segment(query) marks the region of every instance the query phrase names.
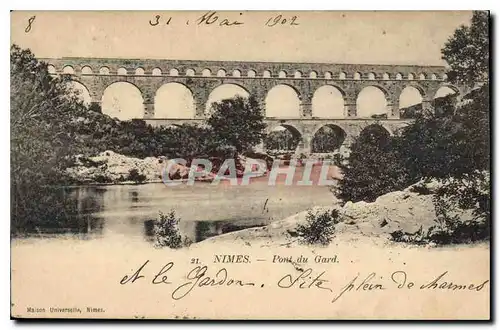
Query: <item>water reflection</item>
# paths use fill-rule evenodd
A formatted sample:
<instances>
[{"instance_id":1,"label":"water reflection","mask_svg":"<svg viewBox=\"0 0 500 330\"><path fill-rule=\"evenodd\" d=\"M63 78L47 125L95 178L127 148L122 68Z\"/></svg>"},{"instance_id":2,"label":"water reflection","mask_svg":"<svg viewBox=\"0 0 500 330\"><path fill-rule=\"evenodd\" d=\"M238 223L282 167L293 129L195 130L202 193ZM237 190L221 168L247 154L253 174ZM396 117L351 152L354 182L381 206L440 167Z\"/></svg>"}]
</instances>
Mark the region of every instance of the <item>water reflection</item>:
<instances>
[{"instance_id":1,"label":"water reflection","mask_svg":"<svg viewBox=\"0 0 500 330\"><path fill-rule=\"evenodd\" d=\"M231 221L195 221L191 223L194 225L194 230L186 232L186 227L183 227L182 233L192 241L199 242L208 238L244 229L257 227L266 225L266 223L253 224L248 222L240 221L233 222ZM155 221L154 219L144 220L144 235L148 241L153 242L154 240L154 232L153 230Z\"/></svg>"},{"instance_id":2,"label":"water reflection","mask_svg":"<svg viewBox=\"0 0 500 330\"><path fill-rule=\"evenodd\" d=\"M95 189L90 193L85 190L60 187L62 188L47 188L42 191L36 196L38 210L29 210L34 213L29 215L34 216L38 217L37 221L28 221L22 224L23 233L34 235L78 234L82 238L88 238L102 235L104 228L105 219L97 216L96 213L100 212L103 208L103 197L105 190ZM28 215L20 218L31 219Z\"/></svg>"},{"instance_id":3,"label":"water reflection","mask_svg":"<svg viewBox=\"0 0 500 330\"><path fill-rule=\"evenodd\" d=\"M246 186L234 186L201 184L192 186L182 185L171 187L159 184L64 188L64 204L63 221L56 222L56 226L52 225L42 228L38 227L32 231L35 235L40 232L49 233L82 234L86 239L99 238L116 238L129 241L133 240L152 241L154 219L158 218L160 212L167 213L173 209L180 220L179 228L182 235L196 242L218 235L236 230L265 225L275 220L282 219L316 205L330 205L333 201L332 194L328 191L328 187L307 186L278 186L270 187L265 183Z\"/></svg>"}]
</instances>

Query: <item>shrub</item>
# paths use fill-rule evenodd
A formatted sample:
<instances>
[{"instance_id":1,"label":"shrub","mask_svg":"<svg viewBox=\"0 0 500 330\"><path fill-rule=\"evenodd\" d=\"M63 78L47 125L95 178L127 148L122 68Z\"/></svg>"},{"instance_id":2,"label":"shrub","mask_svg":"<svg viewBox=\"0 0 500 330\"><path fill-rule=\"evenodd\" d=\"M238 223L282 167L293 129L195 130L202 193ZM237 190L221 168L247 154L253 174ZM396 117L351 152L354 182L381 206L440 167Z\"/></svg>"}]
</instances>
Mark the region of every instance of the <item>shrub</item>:
<instances>
[{"instance_id":1,"label":"shrub","mask_svg":"<svg viewBox=\"0 0 500 330\"><path fill-rule=\"evenodd\" d=\"M311 245L319 244L320 245L328 245L331 241L335 230L335 226L339 221L339 212L336 208L330 211L318 212L314 213L310 210L306 217L306 224L299 224L296 229L297 234L301 243Z\"/></svg>"},{"instance_id":2,"label":"shrub","mask_svg":"<svg viewBox=\"0 0 500 330\"><path fill-rule=\"evenodd\" d=\"M410 182L405 168L402 164L401 158L398 151L398 138L390 137L383 127L375 124L364 129L351 147L351 151L345 163L340 155L337 161L337 165L343 174L343 179L339 181L339 185L333 189L338 198L344 201L351 201L355 202L360 201L372 202L378 197L389 192L402 189L408 186Z\"/></svg>"},{"instance_id":3,"label":"shrub","mask_svg":"<svg viewBox=\"0 0 500 330\"><path fill-rule=\"evenodd\" d=\"M99 174L94 177L94 181L98 183L112 183L113 181L110 177L100 174Z\"/></svg>"},{"instance_id":4,"label":"shrub","mask_svg":"<svg viewBox=\"0 0 500 330\"><path fill-rule=\"evenodd\" d=\"M183 247L188 246L192 243L189 238L185 237L183 238L179 230L178 225L180 221L176 216L173 210L166 214L159 212L159 219L155 220L154 223L153 230L155 242L155 247L168 247L174 249L178 249Z\"/></svg>"},{"instance_id":5,"label":"shrub","mask_svg":"<svg viewBox=\"0 0 500 330\"><path fill-rule=\"evenodd\" d=\"M129 170L129 174L127 180L132 181L133 181L136 183L142 183L146 180L146 176L143 174L139 173L139 171L138 170L134 168Z\"/></svg>"}]
</instances>

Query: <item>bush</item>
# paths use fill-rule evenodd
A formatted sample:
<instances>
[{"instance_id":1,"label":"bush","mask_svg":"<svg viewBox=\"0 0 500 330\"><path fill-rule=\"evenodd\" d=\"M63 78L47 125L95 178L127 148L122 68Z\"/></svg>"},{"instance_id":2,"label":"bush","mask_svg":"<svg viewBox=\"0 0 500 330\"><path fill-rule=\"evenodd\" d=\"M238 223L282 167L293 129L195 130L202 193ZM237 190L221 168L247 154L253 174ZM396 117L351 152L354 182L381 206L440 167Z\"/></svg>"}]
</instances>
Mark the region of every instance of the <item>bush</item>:
<instances>
[{"instance_id":1,"label":"bush","mask_svg":"<svg viewBox=\"0 0 500 330\"><path fill-rule=\"evenodd\" d=\"M390 137L387 131L381 126L374 124L365 128L351 146L351 152L345 163L340 155L336 160L337 164L343 174L343 179L339 181L339 185L333 189L338 198L344 201L349 201L356 202L361 201L372 202L378 197L389 192L402 189L408 186L410 183L406 170L402 163L398 150L399 138Z\"/></svg>"},{"instance_id":2,"label":"bush","mask_svg":"<svg viewBox=\"0 0 500 330\"><path fill-rule=\"evenodd\" d=\"M94 177L94 181L98 183L112 183L113 181L110 177L100 174L99 174Z\"/></svg>"},{"instance_id":3,"label":"bush","mask_svg":"<svg viewBox=\"0 0 500 330\"><path fill-rule=\"evenodd\" d=\"M155 242L155 247L168 247L174 249L178 249L183 247L188 246L192 243L189 238L185 237L183 238L179 230L178 226L180 219L176 218L175 211L171 210L168 214L159 213L159 219L154 221L153 230Z\"/></svg>"},{"instance_id":4,"label":"bush","mask_svg":"<svg viewBox=\"0 0 500 330\"><path fill-rule=\"evenodd\" d=\"M139 171L138 170L134 168L129 170L129 174L127 180L132 181L133 181L136 183L142 183L146 180L146 176L143 174L139 173Z\"/></svg>"},{"instance_id":5,"label":"bush","mask_svg":"<svg viewBox=\"0 0 500 330\"><path fill-rule=\"evenodd\" d=\"M336 208L330 211L318 212L314 213L310 210L306 217L306 224L299 224L296 229L297 234L301 243L311 245L319 244L320 245L327 245L331 242L335 229L335 225L339 222L339 212Z\"/></svg>"}]
</instances>

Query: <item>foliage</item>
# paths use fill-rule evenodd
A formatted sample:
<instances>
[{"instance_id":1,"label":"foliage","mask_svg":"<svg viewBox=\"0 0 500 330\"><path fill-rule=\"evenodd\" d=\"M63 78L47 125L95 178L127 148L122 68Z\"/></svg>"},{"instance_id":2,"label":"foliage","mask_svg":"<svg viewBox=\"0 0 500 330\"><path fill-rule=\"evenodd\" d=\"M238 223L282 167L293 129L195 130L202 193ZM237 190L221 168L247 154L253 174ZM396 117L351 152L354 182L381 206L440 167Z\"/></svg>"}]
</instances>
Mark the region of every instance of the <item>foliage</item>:
<instances>
[{"instance_id":1,"label":"foliage","mask_svg":"<svg viewBox=\"0 0 500 330\"><path fill-rule=\"evenodd\" d=\"M46 184L61 180L62 171L70 161L70 156L77 152L76 136L68 127L68 123L72 123L74 116L83 113L86 109L83 104L71 96L69 85L66 78L56 79L48 75L47 64L37 61L29 50L22 50L14 44L11 48L11 60L10 64L11 82L11 175L14 188L20 185L35 185Z\"/></svg>"},{"instance_id":2,"label":"foliage","mask_svg":"<svg viewBox=\"0 0 500 330\"><path fill-rule=\"evenodd\" d=\"M176 216L173 210L166 214L160 212L159 217L154 223L153 230L155 241L155 246L160 247L168 247L174 249L178 249L191 244L190 240L186 237L183 239L178 227L180 220Z\"/></svg>"},{"instance_id":3,"label":"foliage","mask_svg":"<svg viewBox=\"0 0 500 330\"><path fill-rule=\"evenodd\" d=\"M241 153L250 149L261 142L265 135L264 131L266 127L263 115L258 102L254 97L245 98L238 96L231 99L226 99L212 104L213 111L211 115L207 120L207 125L212 131L213 136L217 144L234 146L237 152Z\"/></svg>"},{"instance_id":4,"label":"foliage","mask_svg":"<svg viewBox=\"0 0 500 330\"><path fill-rule=\"evenodd\" d=\"M315 134L312 140L312 152L323 153L332 152L339 148L342 144L345 138L345 134L340 128L336 127L322 126Z\"/></svg>"},{"instance_id":5,"label":"foliage","mask_svg":"<svg viewBox=\"0 0 500 330\"><path fill-rule=\"evenodd\" d=\"M127 179L127 180L132 181L133 181L136 183L142 183L146 180L146 176L138 171L138 170L134 168L135 169L130 169L129 172Z\"/></svg>"},{"instance_id":6,"label":"foliage","mask_svg":"<svg viewBox=\"0 0 500 330\"><path fill-rule=\"evenodd\" d=\"M487 133L489 129L489 107L488 103L489 95L486 85L466 98L463 105L455 108L454 113L446 116L419 116L414 122L403 129L400 147L400 151L403 156L404 165L408 170L411 177L415 179L429 177L440 178L455 177L459 178L478 170L488 170L490 158L489 153L489 137Z\"/></svg>"},{"instance_id":7,"label":"foliage","mask_svg":"<svg viewBox=\"0 0 500 330\"><path fill-rule=\"evenodd\" d=\"M73 97L65 76L55 79L48 74L46 63L39 62L29 50L23 50L14 44L10 50L10 79L11 87L10 104L11 148L11 229L13 233L35 228L41 223L58 223L64 220L65 208L61 206L66 203L61 195L46 186L65 180L63 170L72 163L71 156L77 153L78 145L74 132L68 129L68 123L74 122L74 116L83 113L86 109L82 103Z\"/></svg>"},{"instance_id":8,"label":"foliage","mask_svg":"<svg viewBox=\"0 0 500 330\"><path fill-rule=\"evenodd\" d=\"M448 78L451 82L464 84L472 87L477 82L488 80L489 64L489 13L485 11L474 11L470 26L460 26L446 43L442 51L442 57L449 65L451 69L448 73Z\"/></svg>"},{"instance_id":9,"label":"foliage","mask_svg":"<svg viewBox=\"0 0 500 330\"><path fill-rule=\"evenodd\" d=\"M295 135L287 129L273 131L266 135L265 141L265 145L266 149L276 151L295 151L299 142L299 137Z\"/></svg>"},{"instance_id":10,"label":"foliage","mask_svg":"<svg viewBox=\"0 0 500 330\"><path fill-rule=\"evenodd\" d=\"M398 150L399 139L390 137L383 127L376 125L371 125L364 129L352 145L350 154L345 163L340 158L338 166L343 174L343 179L339 181L338 187L334 188L338 198L344 201L350 201L354 202L361 201L372 202L379 196L392 191L401 189L405 187L410 183L409 178L403 165Z\"/></svg>"},{"instance_id":11,"label":"foliage","mask_svg":"<svg viewBox=\"0 0 500 330\"><path fill-rule=\"evenodd\" d=\"M443 244L473 241L489 237L491 216L490 183L490 117L488 73L489 67L488 12L474 12L470 27L460 27L448 41L442 50L443 57L448 63L451 69L448 74L450 81L475 88L458 103L456 97L444 97L434 102L435 114L418 114L415 121L403 129L399 138L392 138L394 143L388 143L389 149L365 142L360 145L357 140L353 146L349 164L344 168L345 178L340 184L340 196L345 200L372 200L377 196L390 190L396 190L404 182L409 183L436 178L443 184L435 193L436 224L426 232L407 233L397 232L393 233L393 239L417 243L433 242ZM473 217L466 221L461 221L449 212L453 209L458 212L462 209L473 210ZM387 168L391 169L393 179L387 176Z\"/></svg>"},{"instance_id":12,"label":"foliage","mask_svg":"<svg viewBox=\"0 0 500 330\"><path fill-rule=\"evenodd\" d=\"M306 217L306 223L297 225L296 231L301 243L311 245L317 244L322 245L328 245L331 241L335 230L335 226L339 221L339 212L336 208L329 211L319 212L314 213L310 210Z\"/></svg>"}]
</instances>

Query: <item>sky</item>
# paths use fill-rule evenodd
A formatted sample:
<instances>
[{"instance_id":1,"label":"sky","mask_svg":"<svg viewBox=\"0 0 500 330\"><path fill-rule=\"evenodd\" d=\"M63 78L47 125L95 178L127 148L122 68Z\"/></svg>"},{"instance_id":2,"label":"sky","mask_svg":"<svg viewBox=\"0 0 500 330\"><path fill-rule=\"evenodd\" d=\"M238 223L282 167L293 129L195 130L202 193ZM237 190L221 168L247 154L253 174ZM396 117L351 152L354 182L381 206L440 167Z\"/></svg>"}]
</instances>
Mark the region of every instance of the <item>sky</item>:
<instances>
[{"instance_id":1,"label":"sky","mask_svg":"<svg viewBox=\"0 0 500 330\"><path fill-rule=\"evenodd\" d=\"M387 64L444 65L440 51L446 41L460 24L468 24L472 13L467 11L411 12L342 12L336 11L312 12L218 12L210 18L216 22L209 24L195 24L207 12L36 12L14 11L11 15L11 41L25 48L30 48L37 57L61 57L65 56L215 60L270 61ZM238 21L244 24L229 26L219 26L225 17L230 22ZM279 23L273 26L266 26L266 22L280 15Z\"/></svg>"}]
</instances>

